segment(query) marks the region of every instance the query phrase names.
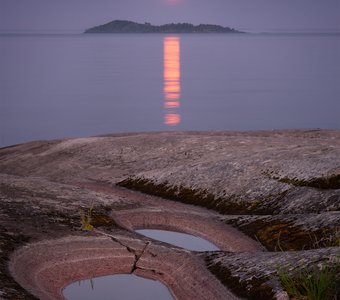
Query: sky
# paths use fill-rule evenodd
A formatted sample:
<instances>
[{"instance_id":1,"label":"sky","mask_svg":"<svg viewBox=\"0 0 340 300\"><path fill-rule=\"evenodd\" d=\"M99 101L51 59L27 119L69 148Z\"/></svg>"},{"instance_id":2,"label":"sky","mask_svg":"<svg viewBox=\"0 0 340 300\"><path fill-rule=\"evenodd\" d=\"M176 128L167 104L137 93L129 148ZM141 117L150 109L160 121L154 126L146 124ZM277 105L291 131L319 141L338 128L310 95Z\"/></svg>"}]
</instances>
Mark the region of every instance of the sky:
<instances>
[{"instance_id":1,"label":"sky","mask_svg":"<svg viewBox=\"0 0 340 300\"><path fill-rule=\"evenodd\" d=\"M195 24L206 23L217 24L243 30L258 32L267 31L271 32L290 31L340 31L340 0L0 0L0 30L81 30L117 19L141 22L149 22L155 25L159 25L167 23L187 22Z\"/></svg>"}]
</instances>

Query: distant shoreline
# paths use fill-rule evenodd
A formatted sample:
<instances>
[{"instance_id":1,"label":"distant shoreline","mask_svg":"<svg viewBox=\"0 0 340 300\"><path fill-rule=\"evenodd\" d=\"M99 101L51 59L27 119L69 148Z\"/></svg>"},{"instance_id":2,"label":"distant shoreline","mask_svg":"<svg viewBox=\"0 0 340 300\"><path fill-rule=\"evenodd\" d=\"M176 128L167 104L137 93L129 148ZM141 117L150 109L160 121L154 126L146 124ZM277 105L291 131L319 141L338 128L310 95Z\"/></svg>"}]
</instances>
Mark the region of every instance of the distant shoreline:
<instances>
[{"instance_id":1,"label":"distant shoreline","mask_svg":"<svg viewBox=\"0 0 340 300\"><path fill-rule=\"evenodd\" d=\"M71 30L67 31L63 30L57 31L59 30L0 30L0 37L21 36L80 36L85 34L84 30ZM266 31L260 32L244 31L240 31L241 35L260 36L268 35L277 36L289 36L287 35L294 36L339 36L340 32L333 31L325 32L280 32L274 32ZM197 32L193 33L184 33L186 32L174 33L170 32L166 33L158 32L158 34L206 34L208 33L201 33ZM113 34L117 34L140 34L136 32L119 32ZM96 34L110 34L110 32L99 32ZM210 32L209 34L220 34L218 33ZM156 32L152 34L157 34Z\"/></svg>"}]
</instances>

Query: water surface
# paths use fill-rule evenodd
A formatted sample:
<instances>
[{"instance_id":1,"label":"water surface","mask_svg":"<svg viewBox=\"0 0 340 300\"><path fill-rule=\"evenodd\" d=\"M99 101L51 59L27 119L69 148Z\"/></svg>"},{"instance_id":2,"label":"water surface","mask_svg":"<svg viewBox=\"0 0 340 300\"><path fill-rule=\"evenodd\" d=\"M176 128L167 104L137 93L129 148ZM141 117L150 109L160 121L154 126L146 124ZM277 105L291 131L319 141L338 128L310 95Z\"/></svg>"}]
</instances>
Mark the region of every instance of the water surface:
<instances>
[{"instance_id":1,"label":"water surface","mask_svg":"<svg viewBox=\"0 0 340 300\"><path fill-rule=\"evenodd\" d=\"M340 35L334 34L263 35L255 34L187 34L177 35L142 34L0 34L0 147L32 140L84 136L116 132L177 130L248 130L294 128L321 128L340 129Z\"/></svg>"},{"instance_id":2,"label":"water surface","mask_svg":"<svg viewBox=\"0 0 340 300\"><path fill-rule=\"evenodd\" d=\"M181 247L189 250L196 251L216 251L221 250L217 246L210 242L202 238L195 236L189 234L171 231L164 230L148 229L140 229L135 231L145 236L161 241Z\"/></svg>"},{"instance_id":3,"label":"water surface","mask_svg":"<svg viewBox=\"0 0 340 300\"><path fill-rule=\"evenodd\" d=\"M94 278L90 280L86 280L73 283L67 286L63 291L63 293L67 300L113 300L111 299L120 300L148 300L152 299L163 300L174 300L166 286L159 282L128 274L118 274L120 275L115 275L99 277Z\"/></svg>"}]
</instances>

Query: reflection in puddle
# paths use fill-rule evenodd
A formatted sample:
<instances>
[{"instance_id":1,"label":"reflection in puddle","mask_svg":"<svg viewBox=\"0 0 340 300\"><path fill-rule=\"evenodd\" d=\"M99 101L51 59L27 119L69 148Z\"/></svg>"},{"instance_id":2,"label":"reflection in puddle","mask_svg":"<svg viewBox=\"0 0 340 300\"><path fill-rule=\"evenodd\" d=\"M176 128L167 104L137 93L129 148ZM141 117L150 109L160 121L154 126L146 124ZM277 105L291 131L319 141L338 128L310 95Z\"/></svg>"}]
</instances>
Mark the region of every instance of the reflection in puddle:
<instances>
[{"instance_id":1,"label":"reflection in puddle","mask_svg":"<svg viewBox=\"0 0 340 300\"><path fill-rule=\"evenodd\" d=\"M118 275L113 275L94 278L90 280L85 280L73 283L66 287L63 292L65 298L69 300L113 300L111 299L120 300L148 300L152 299L167 300L174 300L166 286L161 283L160 282L128 274L120 274Z\"/></svg>"},{"instance_id":2,"label":"reflection in puddle","mask_svg":"<svg viewBox=\"0 0 340 300\"><path fill-rule=\"evenodd\" d=\"M164 85L163 89L164 97L164 106L166 111L164 120L164 124L172 126L180 124L181 119L178 110L180 106L180 94L181 90L180 81L180 41L179 37L168 36L164 38Z\"/></svg>"},{"instance_id":3,"label":"reflection in puddle","mask_svg":"<svg viewBox=\"0 0 340 300\"><path fill-rule=\"evenodd\" d=\"M196 251L216 251L221 250L217 246L206 240L199 237L188 234L170 231L161 230L147 229L142 229L140 230L134 230L137 232L145 236L161 241L181 247L189 250Z\"/></svg>"}]
</instances>

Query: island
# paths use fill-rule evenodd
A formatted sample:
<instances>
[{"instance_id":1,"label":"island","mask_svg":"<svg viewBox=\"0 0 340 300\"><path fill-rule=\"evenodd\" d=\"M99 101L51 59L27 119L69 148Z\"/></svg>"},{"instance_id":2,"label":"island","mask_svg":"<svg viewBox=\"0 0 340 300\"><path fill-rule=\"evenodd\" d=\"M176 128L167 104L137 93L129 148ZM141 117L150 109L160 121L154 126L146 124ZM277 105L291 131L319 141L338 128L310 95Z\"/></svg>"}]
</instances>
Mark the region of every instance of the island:
<instances>
[{"instance_id":1,"label":"island","mask_svg":"<svg viewBox=\"0 0 340 300\"><path fill-rule=\"evenodd\" d=\"M220 25L205 24L201 24L196 26L192 24L188 23L176 23L166 24L158 26L147 23L147 22L143 24L125 20L115 20L108 23L87 29L84 33L244 33L233 28L220 26Z\"/></svg>"}]
</instances>

